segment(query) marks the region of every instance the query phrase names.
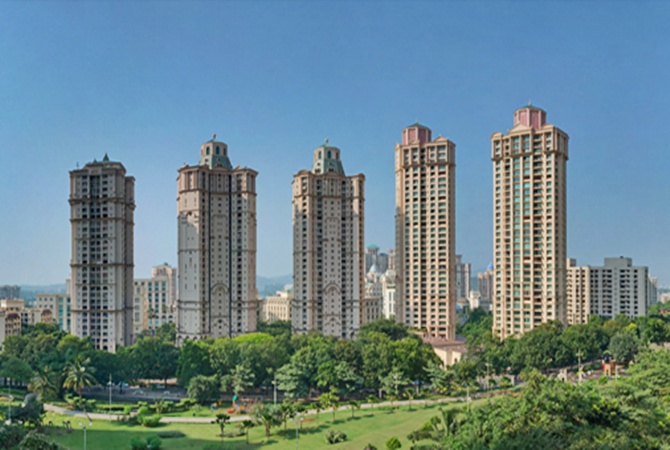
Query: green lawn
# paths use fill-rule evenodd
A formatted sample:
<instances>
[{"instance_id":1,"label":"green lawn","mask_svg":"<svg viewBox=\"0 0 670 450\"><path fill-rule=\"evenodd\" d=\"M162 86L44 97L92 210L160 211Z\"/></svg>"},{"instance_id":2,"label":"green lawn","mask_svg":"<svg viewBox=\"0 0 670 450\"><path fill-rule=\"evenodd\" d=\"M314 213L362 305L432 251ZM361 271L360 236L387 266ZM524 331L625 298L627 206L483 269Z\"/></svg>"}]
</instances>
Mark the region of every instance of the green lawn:
<instances>
[{"instance_id":1,"label":"green lawn","mask_svg":"<svg viewBox=\"0 0 670 450\"><path fill-rule=\"evenodd\" d=\"M350 410L341 410L336 413L336 420L333 424L331 412L320 414L318 424L314 416L308 416L300 433L299 448L306 449L330 448L335 449L362 449L367 443L371 443L381 449L385 448L385 441L392 436L397 436L407 449L411 445L406 438L408 433L417 429L431 417L438 413L438 405L432 405L427 408L414 406L409 412L406 405L392 413L385 409L363 410L356 411L356 417L352 420ZM178 430L187 435L183 438L163 439L163 448L167 450L188 449L201 449L208 444L219 443L218 426L213 424L166 424L154 429L126 425L118 422L95 420L87 432L87 448L92 450L103 449L129 449L131 437L147 437L159 431L171 431ZM254 449L258 448L279 449L292 449L296 447L294 422L289 422L286 433L282 427L273 428L270 438L266 441L262 427L255 427L250 432L250 444L246 445L244 437L226 438L224 446L214 448L235 449ZM65 433L62 428L51 431L50 437L71 450L83 449L83 431L79 428L79 418L70 418L75 429L72 433ZM346 433L348 438L346 442L330 446L325 442L324 432L329 429L337 429ZM63 417L50 413L44 422L53 421L56 426L62 423ZM449 408L462 407L463 403L444 405ZM234 430L235 424L229 424L226 429ZM479 400L472 403L478 403L486 400Z\"/></svg>"}]
</instances>

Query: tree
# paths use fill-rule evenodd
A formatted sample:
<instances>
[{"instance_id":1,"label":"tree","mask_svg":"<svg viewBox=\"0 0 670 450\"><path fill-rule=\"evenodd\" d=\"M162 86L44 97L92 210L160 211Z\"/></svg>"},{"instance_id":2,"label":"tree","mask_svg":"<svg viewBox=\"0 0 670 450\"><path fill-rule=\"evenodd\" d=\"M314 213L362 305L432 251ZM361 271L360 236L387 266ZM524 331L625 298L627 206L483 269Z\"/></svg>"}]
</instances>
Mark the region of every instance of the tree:
<instances>
[{"instance_id":1,"label":"tree","mask_svg":"<svg viewBox=\"0 0 670 450\"><path fill-rule=\"evenodd\" d=\"M256 405L253 409L252 414L255 421L259 424L263 425L265 429L265 435L268 439L270 436L271 427L276 426L280 424L279 414L278 409L271 405L261 404Z\"/></svg>"},{"instance_id":2,"label":"tree","mask_svg":"<svg viewBox=\"0 0 670 450\"><path fill-rule=\"evenodd\" d=\"M286 396L290 398L299 398L307 396L309 393L309 374L298 365L292 362L281 367L277 372L276 376L279 389L283 390Z\"/></svg>"},{"instance_id":3,"label":"tree","mask_svg":"<svg viewBox=\"0 0 670 450\"><path fill-rule=\"evenodd\" d=\"M218 424L220 429L220 435L223 446L224 434L224 430L226 425L229 421L230 420L230 416L228 414L224 413L219 413L215 415L216 419L214 423Z\"/></svg>"},{"instance_id":4,"label":"tree","mask_svg":"<svg viewBox=\"0 0 670 450\"><path fill-rule=\"evenodd\" d=\"M408 383L405 376L401 370L396 367L394 367L390 373L385 377L381 379L383 389L387 394L392 393L393 397L391 401L392 401L392 407L394 407L393 403L399 396L399 388Z\"/></svg>"},{"instance_id":5,"label":"tree","mask_svg":"<svg viewBox=\"0 0 670 450\"><path fill-rule=\"evenodd\" d=\"M371 409L372 414L374 414L374 405L378 403L379 403L379 399L375 396L374 395L370 395L366 397L366 402L371 405L373 405L373 407Z\"/></svg>"},{"instance_id":6,"label":"tree","mask_svg":"<svg viewBox=\"0 0 670 450\"><path fill-rule=\"evenodd\" d=\"M339 406L339 397L333 392L332 392L322 394L319 398L319 403L325 408L332 408L333 422L335 422L335 413Z\"/></svg>"},{"instance_id":7,"label":"tree","mask_svg":"<svg viewBox=\"0 0 670 450\"><path fill-rule=\"evenodd\" d=\"M408 327L405 325L393 319L382 318L362 325L360 331L360 337L364 338L373 333L382 333L389 337L392 340L401 340L405 338L409 335Z\"/></svg>"},{"instance_id":8,"label":"tree","mask_svg":"<svg viewBox=\"0 0 670 450\"><path fill-rule=\"evenodd\" d=\"M400 442L396 436L389 438L386 442L386 449L389 450L397 450L401 448L402 446Z\"/></svg>"},{"instance_id":9,"label":"tree","mask_svg":"<svg viewBox=\"0 0 670 450\"><path fill-rule=\"evenodd\" d=\"M32 376L33 372L29 365L26 362L19 358L12 356L5 361L2 366L2 370L0 370L0 374L3 378L22 383L26 383L29 382Z\"/></svg>"},{"instance_id":10,"label":"tree","mask_svg":"<svg viewBox=\"0 0 670 450\"><path fill-rule=\"evenodd\" d=\"M209 351L211 346L208 341L193 341L187 340L182 344L177 364L177 379L179 385L187 387L191 379L197 375L209 376L214 374L209 359Z\"/></svg>"},{"instance_id":11,"label":"tree","mask_svg":"<svg viewBox=\"0 0 670 450\"><path fill-rule=\"evenodd\" d=\"M354 417L354 413L356 409L360 409L361 407L361 403L358 401L354 400L350 400L348 403L349 406L351 410L352 415L351 416L352 420Z\"/></svg>"},{"instance_id":12,"label":"tree","mask_svg":"<svg viewBox=\"0 0 670 450\"><path fill-rule=\"evenodd\" d=\"M82 390L84 387L96 385L98 383L93 375L96 369L88 365L90 364L90 358L84 358L79 354L74 360L67 364L64 370L65 378L63 384L65 388L74 390L78 392L80 400L82 399Z\"/></svg>"},{"instance_id":13,"label":"tree","mask_svg":"<svg viewBox=\"0 0 670 450\"><path fill-rule=\"evenodd\" d=\"M130 347L131 359L136 377L146 379L161 379L166 384L168 378L173 377L176 373L178 364L179 350L173 344L164 341L157 337L143 337L134 346Z\"/></svg>"},{"instance_id":14,"label":"tree","mask_svg":"<svg viewBox=\"0 0 670 450\"><path fill-rule=\"evenodd\" d=\"M282 421L284 426L285 431L287 427L287 421L292 418L295 417L296 411L295 405L293 403L290 399L286 399L279 405L278 412L279 416L281 421Z\"/></svg>"},{"instance_id":15,"label":"tree","mask_svg":"<svg viewBox=\"0 0 670 450\"><path fill-rule=\"evenodd\" d=\"M232 389L232 391L235 396L239 396L242 392L246 391L249 387L253 386L254 374L246 364L237 364L231 374L225 375L222 379L222 390L227 391Z\"/></svg>"},{"instance_id":16,"label":"tree","mask_svg":"<svg viewBox=\"0 0 670 450\"><path fill-rule=\"evenodd\" d=\"M43 403L38 398L37 394L29 394L22 405L18 408L13 409L8 417L10 420L26 424L33 427L37 427L41 425L45 413Z\"/></svg>"},{"instance_id":17,"label":"tree","mask_svg":"<svg viewBox=\"0 0 670 450\"><path fill-rule=\"evenodd\" d=\"M219 398L219 386L220 384L217 376L211 376L197 375L191 379L187 391L189 398L196 400L200 404L205 404L214 399Z\"/></svg>"},{"instance_id":18,"label":"tree","mask_svg":"<svg viewBox=\"0 0 670 450\"><path fill-rule=\"evenodd\" d=\"M34 374L28 387L29 391L39 394L42 399L45 400L53 398L57 396L59 390L60 378L49 366L37 370Z\"/></svg>"},{"instance_id":19,"label":"tree","mask_svg":"<svg viewBox=\"0 0 670 450\"><path fill-rule=\"evenodd\" d=\"M635 331L628 329L623 329L615 333L610 342L609 350L616 361L621 363L626 364L633 359L638 350L639 344Z\"/></svg>"},{"instance_id":20,"label":"tree","mask_svg":"<svg viewBox=\"0 0 670 450\"><path fill-rule=\"evenodd\" d=\"M166 322L161 325L156 329L155 336L163 342L174 345L176 344L176 324L173 322Z\"/></svg>"},{"instance_id":21,"label":"tree","mask_svg":"<svg viewBox=\"0 0 670 450\"><path fill-rule=\"evenodd\" d=\"M249 445L249 433L250 429L254 427L255 423L251 420L243 420L239 425L246 437L246 444Z\"/></svg>"},{"instance_id":22,"label":"tree","mask_svg":"<svg viewBox=\"0 0 670 450\"><path fill-rule=\"evenodd\" d=\"M416 393L414 389L410 387L411 388L406 388L404 394L405 396L408 400L408 408L411 412L412 408L412 401L415 397Z\"/></svg>"}]
</instances>

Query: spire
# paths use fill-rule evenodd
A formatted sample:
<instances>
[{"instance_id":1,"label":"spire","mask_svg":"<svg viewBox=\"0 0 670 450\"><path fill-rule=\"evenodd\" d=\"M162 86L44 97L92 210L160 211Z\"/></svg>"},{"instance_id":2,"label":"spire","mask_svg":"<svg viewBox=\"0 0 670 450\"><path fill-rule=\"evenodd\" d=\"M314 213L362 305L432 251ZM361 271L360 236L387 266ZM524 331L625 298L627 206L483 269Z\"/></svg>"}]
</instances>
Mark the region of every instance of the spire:
<instances>
[{"instance_id":1,"label":"spire","mask_svg":"<svg viewBox=\"0 0 670 450\"><path fill-rule=\"evenodd\" d=\"M107 153L105 153L103 160L103 162L108 162L110 161Z\"/></svg>"}]
</instances>

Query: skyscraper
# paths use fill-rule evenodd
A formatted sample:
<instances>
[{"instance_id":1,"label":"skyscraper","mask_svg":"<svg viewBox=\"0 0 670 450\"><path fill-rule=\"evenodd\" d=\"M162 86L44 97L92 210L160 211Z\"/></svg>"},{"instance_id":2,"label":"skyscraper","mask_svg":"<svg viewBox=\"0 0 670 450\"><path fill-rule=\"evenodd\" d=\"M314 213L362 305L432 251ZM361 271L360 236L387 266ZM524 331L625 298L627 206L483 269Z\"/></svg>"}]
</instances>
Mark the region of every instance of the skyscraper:
<instances>
[{"instance_id":1,"label":"skyscraper","mask_svg":"<svg viewBox=\"0 0 670 450\"><path fill-rule=\"evenodd\" d=\"M396 207L396 318L410 326L425 330L427 335L455 339L456 312L455 243L455 144L442 136L432 141L430 129L417 123L402 130L402 144L397 144L395 149Z\"/></svg>"},{"instance_id":2,"label":"skyscraper","mask_svg":"<svg viewBox=\"0 0 670 450\"><path fill-rule=\"evenodd\" d=\"M365 294L364 215L364 174L346 176L340 158L340 149L329 145L327 140L323 145L315 149L312 171L302 170L295 175L293 182L293 201L294 295L291 318L294 332L303 333L313 330L319 330L325 335L349 339L356 336L360 327L360 311Z\"/></svg>"},{"instance_id":3,"label":"skyscraper","mask_svg":"<svg viewBox=\"0 0 670 450\"><path fill-rule=\"evenodd\" d=\"M456 273L456 296L457 300L464 300L468 298L470 292L471 270L471 264L462 261L462 255L456 255L455 271Z\"/></svg>"},{"instance_id":4,"label":"skyscraper","mask_svg":"<svg viewBox=\"0 0 670 450\"><path fill-rule=\"evenodd\" d=\"M131 345L134 339L132 318L133 298L133 270L134 188L135 178L126 175L126 170L120 162L111 162L106 154L101 162L95 161L70 172L70 193L72 245L71 272L71 333L79 337L90 337L93 344L97 349L115 352L119 346Z\"/></svg>"},{"instance_id":5,"label":"skyscraper","mask_svg":"<svg viewBox=\"0 0 670 450\"><path fill-rule=\"evenodd\" d=\"M178 272L177 331L178 345L187 339L197 340L209 337L234 336L256 330L256 309L258 305L256 283L256 171L248 168L237 167L233 169L228 156L228 146L214 138L201 146L199 164L194 166L185 165L178 170Z\"/></svg>"},{"instance_id":6,"label":"skyscraper","mask_svg":"<svg viewBox=\"0 0 670 450\"><path fill-rule=\"evenodd\" d=\"M530 105L519 109L514 114L514 126L505 134L497 132L491 136L494 183L494 321L493 330L502 338L512 335L520 335L547 321L554 320L566 321L566 162L568 158L568 134L546 122L546 112Z\"/></svg>"}]
</instances>

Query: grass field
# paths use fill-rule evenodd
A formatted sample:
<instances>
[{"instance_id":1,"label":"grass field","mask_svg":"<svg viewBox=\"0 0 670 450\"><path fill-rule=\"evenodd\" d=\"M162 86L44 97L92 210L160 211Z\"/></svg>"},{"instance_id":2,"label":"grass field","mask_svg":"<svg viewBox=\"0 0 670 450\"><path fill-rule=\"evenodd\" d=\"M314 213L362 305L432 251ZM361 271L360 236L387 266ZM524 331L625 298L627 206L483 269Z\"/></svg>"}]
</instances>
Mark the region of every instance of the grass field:
<instances>
[{"instance_id":1,"label":"grass field","mask_svg":"<svg viewBox=\"0 0 670 450\"><path fill-rule=\"evenodd\" d=\"M438 405L431 405L427 408L414 406L409 412L406 405L392 413L387 408L355 411L356 417L352 419L350 410L341 410L336 413L336 422L332 422L332 412L320 413L318 424L314 416L308 416L303 424L297 448L306 449L363 449L366 444L371 443L380 449L384 449L386 440L395 435L402 443L404 448L409 448L410 444L406 437L408 433L417 429L431 417L438 414ZM150 429L135 425L129 425L118 422L95 420L87 432L87 449L93 450L104 449L130 449L130 440L135 436L144 438L154 435L160 431L181 431L187 436L182 438L162 439L164 450L192 449L215 448L242 450L262 448L273 449L296 449L295 430L295 423L290 421L285 432L282 427L273 428L270 438L266 440L263 428L258 426L251 429L249 446L245 442L245 437L225 438L224 445L220 446L219 430L216 424L165 424L157 428ZM52 439L72 450L84 449L84 434L80 427L78 418L70 418L74 429L72 433L65 433L62 427L52 430L49 435ZM323 434L330 429L343 431L347 436L347 442L328 446ZM53 421L54 425L60 425L65 417L50 413L44 422ZM464 403L442 405L446 408L462 408ZM230 431L235 428L236 424L228 424L225 430ZM479 403L487 400L479 400L472 403Z\"/></svg>"}]
</instances>

